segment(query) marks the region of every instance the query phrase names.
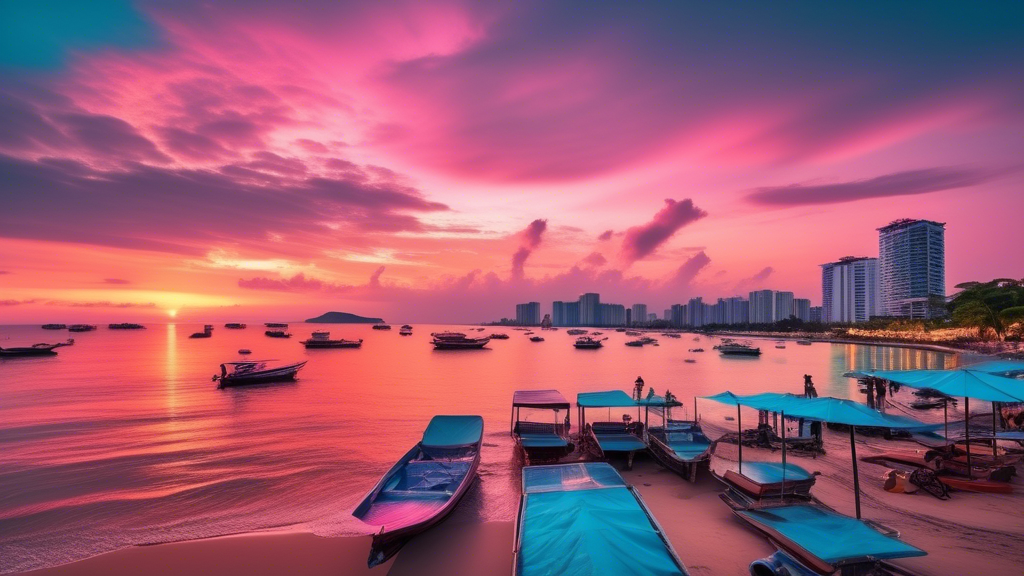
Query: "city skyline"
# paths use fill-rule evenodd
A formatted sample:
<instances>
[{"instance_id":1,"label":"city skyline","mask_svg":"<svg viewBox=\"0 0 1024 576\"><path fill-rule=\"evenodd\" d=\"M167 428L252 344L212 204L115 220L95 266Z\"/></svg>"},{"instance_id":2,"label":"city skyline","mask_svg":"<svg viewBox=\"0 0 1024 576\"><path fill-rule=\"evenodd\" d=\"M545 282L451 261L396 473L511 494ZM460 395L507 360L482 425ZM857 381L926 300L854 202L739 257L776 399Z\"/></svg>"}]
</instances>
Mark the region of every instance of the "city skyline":
<instances>
[{"instance_id":1,"label":"city skyline","mask_svg":"<svg viewBox=\"0 0 1024 576\"><path fill-rule=\"evenodd\" d=\"M0 7L0 115L6 128L0 138L0 323L297 319L335 310L409 321L479 322L503 316L524 298L545 302L590 291L626 305L643 301L654 311L700 296L712 302L767 287L820 301L821 263L877 250L876 228L905 217L946 223L945 285L1020 275L1024 262L1024 232L1012 207L1021 203L1024 91L1019 79L1024 11L947 6L923 12L911 6L792 6L791 18L778 18L774 5L727 9L718 6L550 4L480 5L462 2L286 6L139 2L60 6L11 2ZM964 22L985 34L963 34Z\"/></svg>"}]
</instances>

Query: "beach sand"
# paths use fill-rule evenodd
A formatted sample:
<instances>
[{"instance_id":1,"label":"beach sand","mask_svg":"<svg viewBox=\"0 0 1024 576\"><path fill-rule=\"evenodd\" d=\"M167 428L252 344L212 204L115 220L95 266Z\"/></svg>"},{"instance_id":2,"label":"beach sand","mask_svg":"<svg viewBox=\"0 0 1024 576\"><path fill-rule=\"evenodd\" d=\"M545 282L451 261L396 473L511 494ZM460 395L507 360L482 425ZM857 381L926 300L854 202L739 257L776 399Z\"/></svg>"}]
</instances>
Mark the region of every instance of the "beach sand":
<instances>
[{"instance_id":1,"label":"beach sand","mask_svg":"<svg viewBox=\"0 0 1024 576\"><path fill-rule=\"evenodd\" d=\"M217 574L221 576L301 575L450 576L506 575L511 572L514 527L512 522L479 522L471 512L460 510L442 524L414 539L386 564L371 570L364 567L370 544L370 536L326 538L304 533L263 533L124 549L62 566L30 572L31 576L83 576L119 574ZM1024 534L1019 495L955 494L951 501L941 501L922 493L911 495L885 493L881 488L882 466L860 463L864 518L879 521L901 531L905 540L928 551L928 556L898 562L926 576L974 574L1020 574L1024 564L1024 552L1019 545ZM721 485L704 472L693 485L644 457L639 457L632 471L622 472L626 480L636 486L692 575L747 575L749 562L775 552L766 539L739 521L720 499ZM829 446L829 458L789 458L809 470L822 472L813 491L818 498L843 513L854 514L848 448L839 443ZM713 464L719 470L736 464L730 458L736 446L721 445ZM778 460L779 453L744 448L744 460ZM859 441L858 451L871 454L872 448ZM1020 478L1014 480L1018 490L1024 492ZM901 443L881 443L886 450Z\"/></svg>"}]
</instances>

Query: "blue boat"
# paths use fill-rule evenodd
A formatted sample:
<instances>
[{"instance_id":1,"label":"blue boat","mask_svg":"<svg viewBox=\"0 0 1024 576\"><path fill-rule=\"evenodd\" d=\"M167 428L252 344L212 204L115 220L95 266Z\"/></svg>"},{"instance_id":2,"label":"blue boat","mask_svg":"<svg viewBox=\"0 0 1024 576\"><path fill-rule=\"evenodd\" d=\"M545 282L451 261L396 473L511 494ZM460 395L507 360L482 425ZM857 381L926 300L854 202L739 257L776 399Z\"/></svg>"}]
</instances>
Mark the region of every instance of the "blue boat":
<instances>
[{"instance_id":1,"label":"blue boat","mask_svg":"<svg viewBox=\"0 0 1024 576\"><path fill-rule=\"evenodd\" d=\"M573 452L574 446L569 439L570 424L569 417L570 404L558 390L523 390L514 392L511 434L516 445L522 453L527 463L546 460L556 460ZM550 422L535 422L522 419L520 411L524 408L535 410L550 410L554 412ZM562 410L566 411L564 420L559 416Z\"/></svg>"},{"instance_id":2,"label":"blue boat","mask_svg":"<svg viewBox=\"0 0 1024 576\"><path fill-rule=\"evenodd\" d=\"M522 490L514 543L513 574L519 576L562 575L585 576L686 576L688 572L638 493L608 463L574 463L548 466L530 466L523 469Z\"/></svg>"},{"instance_id":3,"label":"blue boat","mask_svg":"<svg viewBox=\"0 0 1024 576\"><path fill-rule=\"evenodd\" d=\"M383 563L399 551L408 540L440 522L452 512L468 490L477 476L483 430L482 416L441 416L432 418L420 442L409 451L385 474L353 512L353 516L368 524L382 526L374 536L368 560L369 568Z\"/></svg>"},{"instance_id":4,"label":"blue boat","mask_svg":"<svg viewBox=\"0 0 1024 576\"><path fill-rule=\"evenodd\" d=\"M698 468L710 460L711 442L703 432L698 422L692 421L667 419L662 426L649 426L647 432L650 452L662 465L687 479L691 482L695 481Z\"/></svg>"},{"instance_id":5,"label":"blue boat","mask_svg":"<svg viewBox=\"0 0 1024 576\"><path fill-rule=\"evenodd\" d=\"M577 394L577 404L581 413L580 420L584 430L583 440L586 450L594 457L603 460L620 455L626 458L626 470L631 469L636 452L646 450L647 445L643 437L643 427L640 421L640 404L626 393L620 390L607 391L582 393ZM634 422L630 414L624 414L621 421L601 422L586 422L586 408L618 408L637 408L637 418Z\"/></svg>"}]
</instances>

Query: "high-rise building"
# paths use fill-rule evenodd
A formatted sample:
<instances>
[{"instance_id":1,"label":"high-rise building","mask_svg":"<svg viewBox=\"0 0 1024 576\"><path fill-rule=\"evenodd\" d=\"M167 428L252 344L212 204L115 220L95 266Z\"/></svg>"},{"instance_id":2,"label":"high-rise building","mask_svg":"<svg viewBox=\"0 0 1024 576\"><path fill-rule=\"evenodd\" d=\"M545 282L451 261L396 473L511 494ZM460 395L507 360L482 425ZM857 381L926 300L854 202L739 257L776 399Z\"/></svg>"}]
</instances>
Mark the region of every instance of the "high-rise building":
<instances>
[{"instance_id":1,"label":"high-rise building","mask_svg":"<svg viewBox=\"0 0 1024 576\"><path fill-rule=\"evenodd\" d=\"M554 326L566 326L565 307L565 301L554 301L552 304L552 322Z\"/></svg>"},{"instance_id":2,"label":"high-rise building","mask_svg":"<svg viewBox=\"0 0 1024 576\"><path fill-rule=\"evenodd\" d=\"M672 314L671 309L665 309L663 312L663 320L671 323L672 319Z\"/></svg>"},{"instance_id":3,"label":"high-rise building","mask_svg":"<svg viewBox=\"0 0 1024 576\"><path fill-rule=\"evenodd\" d=\"M580 326L580 305L579 301L564 302L565 310L565 326L571 327Z\"/></svg>"},{"instance_id":4,"label":"high-rise building","mask_svg":"<svg viewBox=\"0 0 1024 576\"><path fill-rule=\"evenodd\" d=\"M879 256L878 263L882 312L885 316L916 318L931 318L945 315L945 302L944 223L924 220L901 219L879 228Z\"/></svg>"},{"instance_id":5,"label":"high-rise building","mask_svg":"<svg viewBox=\"0 0 1024 576\"><path fill-rule=\"evenodd\" d=\"M686 324L693 327L700 327L704 325L704 305L702 301L702 297L696 297L690 299L687 305L687 317Z\"/></svg>"},{"instance_id":6,"label":"high-rise building","mask_svg":"<svg viewBox=\"0 0 1024 576\"><path fill-rule=\"evenodd\" d=\"M753 324L770 324L774 322L775 315L774 313L775 297L772 290L758 290L749 293L749 322Z\"/></svg>"},{"instance_id":7,"label":"high-rise building","mask_svg":"<svg viewBox=\"0 0 1024 576\"><path fill-rule=\"evenodd\" d=\"M823 322L823 306L812 306L810 309L810 322L815 323L819 323Z\"/></svg>"},{"instance_id":8,"label":"high-rise building","mask_svg":"<svg viewBox=\"0 0 1024 576\"><path fill-rule=\"evenodd\" d=\"M626 326L630 326L633 322L632 317L632 308L626 308L625 311L625 322Z\"/></svg>"},{"instance_id":9,"label":"high-rise building","mask_svg":"<svg viewBox=\"0 0 1024 576\"><path fill-rule=\"evenodd\" d=\"M632 307L632 317L633 323L640 324L645 322L647 318L647 308L646 304L634 304Z\"/></svg>"},{"instance_id":10,"label":"high-rise building","mask_svg":"<svg viewBox=\"0 0 1024 576\"><path fill-rule=\"evenodd\" d=\"M540 302L530 302L523 304L518 304L516 307L516 323L525 326L536 325L540 324L541 319L540 312Z\"/></svg>"},{"instance_id":11,"label":"high-rise building","mask_svg":"<svg viewBox=\"0 0 1024 576\"><path fill-rule=\"evenodd\" d=\"M808 299L800 299L798 298L793 300L793 316L804 322L810 322L810 317L811 301Z\"/></svg>"},{"instance_id":12,"label":"high-rise building","mask_svg":"<svg viewBox=\"0 0 1024 576\"><path fill-rule=\"evenodd\" d=\"M599 306L599 320L597 326L622 326L626 324L626 309L624 305L620 304L601 303Z\"/></svg>"},{"instance_id":13,"label":"high-rise building","mask_svg":"<svg viewBox=\"0 0 1024 576\"><path fill-rule=\"evenodd\" d=\"M669 321L673 327L682 327L686 325L688 321L687 316L687 305L673 304L670 309Z\"/></svg>"},{"instance_id":14,"label":"high-rise building","mask_svg":"<svg viewBox=\"0 0 1024 576\"><path fill-rule=\"evenodd\" d=\"M658 318L656 313L648 313L647 322L652 323L656 322Z\"/></svg>"},{"instance_id":15,"label":"high-rise building","mask_svg":"<svg viewBox=\"0 0 1024 576\"><path fill-rule=\"evenodd\" d=\"M749 320L749 302L741 297L730 297L725 300L725 316L724 323L729 325L740 324L746 324Z\"/></svg>"},{"instance_id":16,"label":"high-rise building","mask_svg":"<svg viewBox=\"0 0 1024 576\"><path fill-rule=\"evenodd\" d=\"M822 314L821 321L825 323L845 323L864 322L875 316L881 315L879 259L864 257L844 257L837 261L822 265Z\"/></svg>"},{"instance_id":17,"label":"high-rise building","mask_svg":"<svg viewBox=\"0 0 1024 576\"><path fill-rule=\"evenodd\" d=\"M725 324L726 310L727 306L726 299L718 298L716 303L713 305L706 305L705 324L714 324L721 325Z\"/></svg>"},{"instance_id":18,"label":"high-rise building","mask_svg":"<svg viewBox=\"0 0 1024 576\"><path fill-rule=\"evenodd\" d=\"M786 320L793 314L793 310L794 292L777 291L775 295L774 313L773 317L775 322Z\"/></svg>"},{"instance_id":19,"label":"high-rise building","mask_svg":"<svg viewBox=\"0 0 1024 576\"><path fill-rule=\"evenodd\" d=\"M601 309L600 304L600 296L596 293L585 293L579 297L579 325L584 326L599 326L601 322L600 313Z\"/></svg>"}]
</instances>

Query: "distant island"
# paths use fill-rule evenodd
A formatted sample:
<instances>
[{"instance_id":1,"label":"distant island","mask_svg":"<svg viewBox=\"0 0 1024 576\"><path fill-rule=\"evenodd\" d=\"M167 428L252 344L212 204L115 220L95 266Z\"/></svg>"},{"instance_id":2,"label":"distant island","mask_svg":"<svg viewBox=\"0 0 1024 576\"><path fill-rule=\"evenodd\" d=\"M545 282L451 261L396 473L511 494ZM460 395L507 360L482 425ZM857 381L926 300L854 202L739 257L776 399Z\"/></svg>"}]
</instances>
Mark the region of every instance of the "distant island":
<instances>
[{"instance_id":1,"label":"distant island","mask_svg":"<svg viewBox=\"0 0 1024 576\"><path fill-rule=\"evenodd\" d=\"M369 324L383 323L383 319L377 318L364 317L348 313L332 311L323 314L317 317L305 320L305 322L310 323L371 323Z\"/></svg>"}]
</instances>

